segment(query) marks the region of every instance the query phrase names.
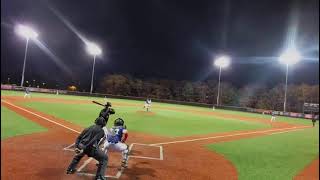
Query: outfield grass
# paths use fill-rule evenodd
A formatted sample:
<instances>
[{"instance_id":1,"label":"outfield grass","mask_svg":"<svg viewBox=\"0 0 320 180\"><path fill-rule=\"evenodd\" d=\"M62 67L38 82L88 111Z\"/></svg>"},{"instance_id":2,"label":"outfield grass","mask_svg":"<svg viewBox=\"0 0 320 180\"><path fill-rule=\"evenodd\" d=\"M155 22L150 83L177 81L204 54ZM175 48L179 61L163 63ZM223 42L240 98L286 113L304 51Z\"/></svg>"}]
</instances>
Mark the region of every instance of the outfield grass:
<instances>
[{"instance_id":1,"label":"outfield grass","mask_svg":"<svg viewBox=\"0 0 320 180\"><path fill-rule=\"evenodd\" d=\"M119 117L123 118L125 121L129 130L171 137L195 135L240 130L248 130L266 128L270 128L270 126L262 123L245 121L241 121L234 119L228 119L205 116L198 116L200 115L186 112L179 112L170 110L155 108L151 109L154 115L148 115L137 112L144 110L140 107L128 106L115 107L116 114L111 116L109 126L112 125L113 120ZM60 118L61 118L84 127L91 125L101 109L100 107L93 104L67 104L57 103L35 102L27 102L23 105L54 116Z\"/></svg>"},{"instance_id":2,"label":"outfield grass","mask_svg":"<svg viewBox=\"0 0 320 180\"><path fill-rule=\"evenodd\" d=\"M11 137L20 135L31 134L37 132L43 132L47 130L48 129L44 128L33 122L28 120L12 111L4 107L1 107L1 140Z\"/></svg>"},{"instance_id":3,"label":"outfield grass","mask_svg":"<svg viewBox=\"0 0 320 180\"><path fill-rule=\"evenodd\" d=\"M240 140L229 142L213 144L208 146L209 149L224 155L228 159L236 166L238 173L239 180L257 180L255 179L264 180L290 180L313 160L319 157L319 125L314 128L311 128L299 131L277 134L266 136Z\"/></svg>"},{"instance_id":4,"label":"outfield grass","mask_svg":"<svg viewBox=\"0 0 320 180\"><path fill-rule=\"evenodd\" d=\"M89 100L104 101L104 98L100 97L88 97L84 96L60 95L41 93L36 93L32 92L32 97L53 98L75 100ZM153 106L157 107L172 108L176 108L182 110L197 110L205 112L212 112L211 108L200 107L187 105L181 105L165 103L161 103L153 102ZM244 112L227 110L217 109L213 112L217 112L230 115L239 115L249 117L258 118L262 118L268 120L272 117L270 115L266 115L255 113ZM301 118L294 118L281 116L277 116L276 121L289 123L292 124L311 125L311 121ZM108 98L109 101L114 102L122 103L126 103L134 105L139 105L143 106L144 102L145 101L137 100L118 99L112 98ZM8 96L23 96L25 92L17 91L13 91L1 90L1 95Z\"/></svg>"}]
</instances>

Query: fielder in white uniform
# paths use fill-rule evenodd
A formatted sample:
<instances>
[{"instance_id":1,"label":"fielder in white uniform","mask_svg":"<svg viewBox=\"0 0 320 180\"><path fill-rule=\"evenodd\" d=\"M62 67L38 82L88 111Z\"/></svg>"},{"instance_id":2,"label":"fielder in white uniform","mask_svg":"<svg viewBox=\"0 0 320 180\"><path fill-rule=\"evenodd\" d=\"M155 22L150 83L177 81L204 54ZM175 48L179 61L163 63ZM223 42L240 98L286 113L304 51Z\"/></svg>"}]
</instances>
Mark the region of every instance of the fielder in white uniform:
<instances>
[{"instance_id":1,"label":"fielder in white uniform","mask_svg":"<svg viewBox=\"0 0 320 180\"><path fill-rule=\"evenodd\" d=\"M151 99L147 99L145 102L144 107L148 112L151 107L151 102L152 104Z\"/></svg>"},{"instance_id":2,"label":"fielder in white uniform","mask_svg":"<svg viewBox=\"0 0 320 180\"><path fill-rule=\"evenodd\" d=\"M276 116L275 118L275 113L276 112L272 111L271 116L271 124L274 120L275 122Z\"/></svg>"},{"instance_id":3,"label":"fielder in white uniform","mask_svg":"<svg viewBox=\"0 0 320 180\"><path fill-rule=\"evenodd\" d=\"M27 86L25 89L25 93L24 98L28 97L29 99L31 97L30 92L30 90Z\"/></svg>"},{"instance_id":4,"label":"fielder in white uniform","mask_svg":"<svg viewBox=\"0 0 320 180\"><path fill-rule=\"evenodd\" d=\"M124 124L124 120L120 118L118 118L114 121L114 125L112 128L108 129L105 127L103 128L105 132L106 136L106 139L102 148L106 154L108 150L111 149L122 153L122 158L121 165L124 169L125 168L129 165L127 165L128 157L129 150L128 145L125 144L125 142L128 136L128 132Z\"/></svg>"}]
</instances>

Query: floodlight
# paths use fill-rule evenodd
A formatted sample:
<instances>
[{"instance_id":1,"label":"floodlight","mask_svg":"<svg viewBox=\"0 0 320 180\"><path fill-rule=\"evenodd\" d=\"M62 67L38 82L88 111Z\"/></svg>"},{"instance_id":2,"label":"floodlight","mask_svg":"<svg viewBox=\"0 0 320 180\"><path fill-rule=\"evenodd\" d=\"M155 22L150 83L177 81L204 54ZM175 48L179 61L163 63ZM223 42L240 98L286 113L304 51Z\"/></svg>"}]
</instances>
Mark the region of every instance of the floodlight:
<instances>
[{"instance_id":1,"label":"floodlight","mask_svg":"<svg viewBox=\"0 0 320 180\"><path fill-rule=\"evenodd\" d=\"M287 49L279 58L279 60L281 63L289 65L297 63L301 58L301 56L299 52L297 50L293 49Z\"/></svg>"},{"instance_id":2,"label":"floodlight","mask_svg":"<svg viewBox=\"0 0 320 180\"><path fill-rule=\"evenodd\" d=\"M101 49L96 44L92 43L86 43L87 47L87 49L88 53L94 56L99 55L102 53Z\"/></svg>"},{"instance_id":3,"label":"floodlight","mask_svg":"<svg viewBox=\"0 0 320 180\"><path fill-rule=\"evenodd\" d=\"M214 65L221 68L225 68L225 67L229 66L230 62L230 57L228 56L223 55L225 56L221 56L217 58L214 62Z\"/></svg>"},{"instance_id":4,"label":"floodlight","mask_svg":"<svg viewBox=\"0 0 320 180\"><path fill-rule=\"evenodd\" d=\"M30 39L34 39L38 37L38 33L36 32L31 28L27 26L23 25L17 25L16 28L16 33L23 37L28 38L26 39L32 38Z\"/></svg>"}]
</instances>

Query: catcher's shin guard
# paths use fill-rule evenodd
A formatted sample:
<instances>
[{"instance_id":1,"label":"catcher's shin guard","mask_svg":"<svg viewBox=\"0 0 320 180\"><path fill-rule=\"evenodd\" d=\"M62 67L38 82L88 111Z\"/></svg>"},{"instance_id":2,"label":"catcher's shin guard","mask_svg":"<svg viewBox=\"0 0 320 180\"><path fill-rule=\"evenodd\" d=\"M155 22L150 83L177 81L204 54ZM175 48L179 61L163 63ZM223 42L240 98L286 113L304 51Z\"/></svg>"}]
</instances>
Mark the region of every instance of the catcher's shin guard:
<instances>
[{"instance_id":1,"label":"catcher's shin guard","mask_svg":"<svg viewBox=\"0 0 320 180\"><path fill-rule=\"evenodd\" d=\"M127 144L127 149L125 149L122 153L122 160L121 165L122 167L127 168L128 164L128 160L129 148Z\"/></svg>"}]
</instances>

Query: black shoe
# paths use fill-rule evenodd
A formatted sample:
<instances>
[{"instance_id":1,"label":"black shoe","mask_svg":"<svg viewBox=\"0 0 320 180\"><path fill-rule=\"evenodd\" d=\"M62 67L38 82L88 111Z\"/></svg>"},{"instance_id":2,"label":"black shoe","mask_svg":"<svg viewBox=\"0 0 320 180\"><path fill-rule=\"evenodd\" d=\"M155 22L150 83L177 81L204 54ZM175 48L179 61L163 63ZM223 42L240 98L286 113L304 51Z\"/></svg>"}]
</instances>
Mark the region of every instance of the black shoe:
<instances>
[{"instance_id":1,"label":"black shoe","mask_svg":"<svg viewBox=\"0 0 320 180\"><path fill-rule=\"evenodd\" d=\"M76 171L76 169L68 169L66 172L66 174L74 174Z\"/></svg>"},{"instance_id":2,"label":"black shoe","mask_svg":"<svg viewBox=\"0 0 320 180\"><path fill-rule=\"evenodd\" d=\"M107 180L107 178L103 176L98 176L94 179L97 180Z\"/></svg>"}]
</instances>

